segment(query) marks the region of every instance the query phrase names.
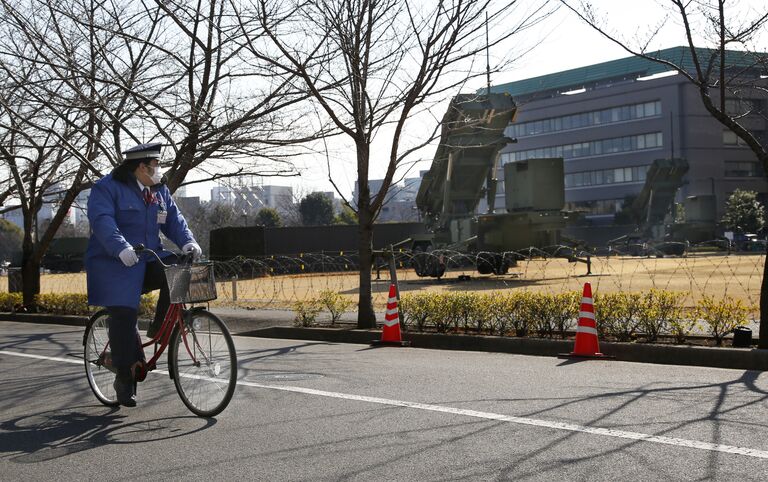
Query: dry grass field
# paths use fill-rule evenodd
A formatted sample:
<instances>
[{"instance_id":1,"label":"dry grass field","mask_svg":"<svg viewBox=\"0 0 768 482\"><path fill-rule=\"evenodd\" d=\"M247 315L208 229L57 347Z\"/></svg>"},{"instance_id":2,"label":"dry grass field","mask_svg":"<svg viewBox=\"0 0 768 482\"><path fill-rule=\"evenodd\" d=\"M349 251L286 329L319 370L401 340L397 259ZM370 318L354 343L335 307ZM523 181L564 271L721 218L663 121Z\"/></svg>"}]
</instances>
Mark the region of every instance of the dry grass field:
<instances>
[{"instance_id":1,"label":"dry grass field","mask_svg":"<svg viewBox=\"0 0 768 482\"><path fill-rule=\"evenodd\" d=\"M492 292L512 289L554 293L579 289L589 280L595 293L621 291L646 291L652 288L673 290L688 293L686 304L692 305L704 295L742 299L750 305L757 306L764 262L763 255L698 255L679 258L600 257L592 259L592 275L586 276L586 264L570 263L563 259L537 259L521 262L504 276L485 276L472 271L448 271L443 279L418 278L410 269L398 269L401 293L428 291L465 291ZM333 290L354 299L357 294L357 275L353 273L328 273L324 274L287 275L236 281L237 302L233 302L233 282L221 280L218 284L219 299L217 303L223 305L237 305L261 308L287 308L295 301L313 298L322 290ZM86 291L85 274L45 274L40 282L44 293L82 293ZM373 285L375 307L381 308L385 305L389 285L388 272L381 271L382 280L375 280ZM470 275L469 281L458 281L458 275ZM7 291L7 282L1 280L0 290Z\"/></svg>"}]
</instances>

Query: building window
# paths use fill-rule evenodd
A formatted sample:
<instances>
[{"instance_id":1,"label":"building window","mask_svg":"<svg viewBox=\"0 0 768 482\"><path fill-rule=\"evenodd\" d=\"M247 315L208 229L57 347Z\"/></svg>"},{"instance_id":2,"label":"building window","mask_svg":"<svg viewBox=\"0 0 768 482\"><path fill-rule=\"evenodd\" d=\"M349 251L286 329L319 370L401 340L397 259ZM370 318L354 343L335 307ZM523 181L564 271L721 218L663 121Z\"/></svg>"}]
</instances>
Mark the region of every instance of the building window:
<instances>
[{"instance_id":1,"label":"building window","mask_svg":"<svg viewBox=\"0 0 768 482\"><path fill-rule=\"evenodd\" d=\"M511 137L521 137L575 129L656 116L661 115L661 102L657 100L643 103L620 106L602 110L586 112L515 124L509 127Z\"/></svg>"},{"instance_id":2,"label":"building window","mask_svg":"<svg viewBox=\"0 0 768 482\"><path fill-rule=\"evenodd\" d=\"M569 211L577 211L589 215L613 215L621 211L624 200L622 199L609 199L605 200L575 201L565 202L565 209Z\"/></svg>"},{"instance_id":3,"label":"building window","mask_svg":"<svg viewBox=\"0 0 768 482\"><path fill-rule=\"evenodd\" d=\"M728 115L733 116L739 116L758 113L760 112L761 100L757 99L751 99L727 98L725 102L725 110Z\"/></svg>"},{"instance_id":4,"label":"building window","mask_svg":"<svg viewBox=\"0 0 768 482\"><path fill-rule=\"evenodd\" d=\"M725 177L764 177L764 172L761 166L758 162L750 161L725 161Z\"/></svg>"},{"instance_id":5,"label":"building window","mask_svg":"<svg viewBox=\"0 0 768 482\"><path fill-rule=\"evenodd\" d=\"M565 175L564 182L566 188L570 188L588 186L595 186L620 183L632 183L645 182L647 171L651 165L644 165L638 166L570 173Z\"/></svg>"},{"instance_id":6,"label":"building window","mask_svg":"<svg viewBox=\"0 0 768 482\"><path fill-rule=\"evenodd\" d=\"M727 128L723 130L723 145L728 146L732 146L747 147L746 142L732 131ZM753 136L759 141L764 138L765 132L763 131L752 131Z\"/></svg>"},{"instance_id":7,"label":"building window","mask_svg":"<svg viewBox=\"0 0 768 482\"><path fill-rule=\"evenodd\" d=\"M567 159L641 150L660 148L663 144L662 132L644 134L572 144L506 153L501 156L503 163L539 158L551 158L560 157Z\"/></svg>"}]
</instances>

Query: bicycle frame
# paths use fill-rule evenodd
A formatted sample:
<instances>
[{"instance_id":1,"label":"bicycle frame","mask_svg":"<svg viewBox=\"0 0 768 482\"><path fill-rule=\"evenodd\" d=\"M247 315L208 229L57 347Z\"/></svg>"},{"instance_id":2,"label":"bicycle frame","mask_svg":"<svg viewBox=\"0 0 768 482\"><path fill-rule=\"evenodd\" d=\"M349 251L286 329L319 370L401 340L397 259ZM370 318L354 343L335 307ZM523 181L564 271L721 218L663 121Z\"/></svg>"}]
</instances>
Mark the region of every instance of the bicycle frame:
<instances>
[{"instance_id":1,"label":"bicycle frame","mask_svg":"<svg viewBox=\"0 0 768 482\"><path fill-rule=\"evenodd\" d=\"M194 330L187 330L184 321L184 314L193 312L194 308L191 310L186 310L184 304L180 303L170 305L160 329L154 337L142 345L142 349L154 344L155 348L154 354L151 359L138 367L135 374L135 380L139 382L144 380L148 372L155 369L157 361L169 345L174 326L177 326L184 345L194 365L199 366L200 362L195 355L196 351L191 348L187 335L191 332L193 341L192 347L198 346L204 358L208 361L204 351L199 345Z\"/></svg>"},{"instance_id":2,"label":"bicycle frame","mask_svg":"<svg viewBox=\"0 0 768 482\"><path fill-rule=\"evenodd\" d=\"M183 324L183 318L182 314L184 308L182 304L171 304L168 309L160 329L150 340L142 344L142 349L151 345L155 345L154 355L150 359L138 367L135 374L135 379L138 383L146 378L146 374L156 368L156 362L164 352L170 342L170 339L174 326L177 326L185 340L186 346L186 335Z\"/></svg>"},{"instance_id":3,"label":"bicycle frame","mask_svg":"<svg viewBox=\"0 0 768 482\"><path fill-rule=\"evenodd\" d=\"M134 376L135 381L140 382L146 378L147 373L155 369L157 361L168 346L173 332L174 326L177 326L184 343L185 348L190 356L193 364L198 365L200 364L189 344L184 322L184 314L189 313L193 310L187 310L184 303L171 303L166 313L162 325L156 334L149 340L142 344L142 350L151 345L155 346L154 353L150 360L138 365L135 371ZM98 365L104 366L113 371L111 364L111 359L107 359L107 351L109 347L109 342L107 342L97 362ZM164 266L166 266L158 255L153 251L142 246L144 245L137 245L136 249L139 253L143 251L151 253ZM194 343L199 345L193 330L191 331ZM201 351L205 357L204 351Z\"/></svg>"},{"instance_id":4,"label":"bicycle frame","mask_svg":"<svg viewBox=\"0 0 768 482\"><path fill-rule=\"evenodd\" d=\"M156 363L165 350L169 345L174 326L178 326L186 348L195 363L197 363L193 353L189 350L189 346L186 339L186 330L184 330L183 313L185 310L183 304L171 304L168 309L160 329L151 339L142 344L142 350L151 345L155 345L154 353L151 359L143 364L138 365L135 375L135 381L142 381L146 378L146 374L156 368ZM111 358L108 358L109 341L108 340L96 363L107 368L114 372L111 362Z\"/></svg>"},{"instance_id":5,"label":"bicycle frame","mask_svg":"<svg viewBox=\"0 0 768 482\"><path fill-rule=\"evenodd\" d=\"M148 372L156 369L159 358L168 350L168 372L183 403L195 414L202 417L212 417L224 410L231 400L236 386L237 364L234 342L225 324L215 315L206 310L202 303L216 298L216 294L211 262L204 265L195 273L195 292L185 283L192 283L187 273L187 264L176 270L170 270L152 250L146 250L153 254L165 268L171 299L158 330L148 341L136 340L144 352L149 345L154 345L154 352L149 360L137 363L132 367L134 383L144 381ZM118 371L112 364L109 337L109 310L103 309L91 317L83 338L86 374L90 387L99 401L106 406L117 406L115 383L108 374ZM135 247L137 252L144 251L143 245ZM193 262L189 262L189 273L193 271Z\"/></svg>"}]
</instances>

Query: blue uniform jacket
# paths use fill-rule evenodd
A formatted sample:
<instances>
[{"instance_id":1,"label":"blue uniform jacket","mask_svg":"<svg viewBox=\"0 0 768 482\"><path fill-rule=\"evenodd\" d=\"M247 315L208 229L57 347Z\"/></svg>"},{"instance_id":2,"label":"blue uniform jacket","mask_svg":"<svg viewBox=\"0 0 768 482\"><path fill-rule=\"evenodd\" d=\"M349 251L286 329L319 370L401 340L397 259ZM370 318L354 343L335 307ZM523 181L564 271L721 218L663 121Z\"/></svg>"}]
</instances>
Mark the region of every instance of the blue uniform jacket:
<instances>
[{"instance_id":1,"label":"blue uniform jacket","mask_svg":"<svg viewBox=\"0 0 768 482\"><path fill-rule=\"evenodd\" d=\"M161 257L170 255L170 251L164 251L159 236L161 230L168 238L181 247L190 242L194 242L194 238L184 218L173 201L169 190L164 184L151 188L155 201L147 207L143 199L142 193L133 177L126 183L116 180L109 174L97 182L91 190L87 212L91 230L85 261L89 304L96 306L121 306L138 308L147 262L155 259L149 252L139 256L139 263L131 267L124 266L118 255L124 249L140 243L157 252ZM160 224L158 214L161 210L166 212L165 223Z\"/></svg>"}]
</instances>

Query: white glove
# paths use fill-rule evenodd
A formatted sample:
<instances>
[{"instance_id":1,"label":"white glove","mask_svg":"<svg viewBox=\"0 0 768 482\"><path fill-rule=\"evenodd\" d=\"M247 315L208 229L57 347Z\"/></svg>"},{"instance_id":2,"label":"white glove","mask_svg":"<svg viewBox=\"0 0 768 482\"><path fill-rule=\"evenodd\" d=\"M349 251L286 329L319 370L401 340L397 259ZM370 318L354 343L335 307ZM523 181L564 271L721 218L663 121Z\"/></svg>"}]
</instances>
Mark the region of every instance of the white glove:
<instances>
[{"instance_id":1,"label":"white glove","mask_svg":"<svg viewBox=\"0 0 768 482\"><path fill-rule=\"evenodd\" d=\"M123 264L127 267L131 267L138 263L139 259L133 248L125 248L119 253L119 257Z\"/></svg>"},{"instance_id":2,"label":"white glove","mask_svg":"<svg viewBox=\"0 0 768 482\"><path fill-rule=\"evenodd\" d=\"M193 260L197 260L202 256L202 251L199 245L195 242L190 242L182 247L182 252L185 254L192 254Z\"/></svg>"}]
</instances>

